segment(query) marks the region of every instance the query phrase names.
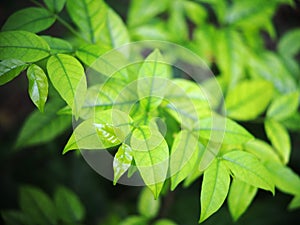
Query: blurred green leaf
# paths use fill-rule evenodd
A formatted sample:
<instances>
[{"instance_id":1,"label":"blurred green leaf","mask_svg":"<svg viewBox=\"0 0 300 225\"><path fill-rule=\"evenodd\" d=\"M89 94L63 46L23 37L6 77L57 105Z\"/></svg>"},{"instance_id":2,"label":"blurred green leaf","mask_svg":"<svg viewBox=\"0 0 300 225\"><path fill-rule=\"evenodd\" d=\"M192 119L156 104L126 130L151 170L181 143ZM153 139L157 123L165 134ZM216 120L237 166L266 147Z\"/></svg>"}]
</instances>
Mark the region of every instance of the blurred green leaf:
<instances>
[{"instance_id":1,"label":"blurred green leaf","mask_svg":"<svg viewBox=\"0 0 300 225\"><path fill-rule=\"evenodd\" d=\"M201 205L201 210L199 223L203 222L220 208L224 202L226 197L229 190L230 179L229 172L223 162L218 160L214 160L207 170L205 170L204 175L201 191L200 197Z\"/></svg>"},{"instance_id":2,"label":"blurred green leaf","mask_svg":"<svg viewBox=\"0 0 300 225\"><path fill-rule=\"evenodd\" d=\"M299 131L300 129L300 113L298 112L296 112L296 113L292 115L288 118L282 121L281 122L282 126L283 125L290 130L297 131Z\"/></svg>"},{"instance_id":3,"label":"blurred green leaf","mask_svg":"<svg viewBox=\"0 0 300 225\"><path fill-rule=\"evenodd\" d=\"M228 197L228 202L229 210L234 221L237 221L241 215L245 212L253 200L257 192L257 188L250 185L238 179L233 179L230 189Z\"/></svg>"},{"instance_id":4,"label":"blurred green leaf","mask_svg":"<svg viewBox=\"0 0 300 225\"><path fill-rule=\"evenodd\" d=\"M38 111L34 111L26 120L22 127L17 139L15 146L17 148L22 148L39 144L46 143L52 140L56 137L61 134L67 129L71 127L71 117L67 115L57 115L57 111L64 105L61 101L53 100L46 103L44 114Z\"/></svg>"},{"instance_id":5,"label":"blurred green leaf","mask_svg":"<svg viewBox=\"0 0 300 225\"><path fill-rule=\"evenodd\" d=\"M66 2L66 0L43 0L47 7L49 9L53 12L57 12L56 13L60 12L63 8Z\"/></svg>"},{"instance_id":6,"label":"blurred green leaf","mask_svg":"<svg viewBox=\"0 0 300 225\"><path fill-rule=\"evenodd\" d=\"M104 2L105 1L99 0L95 1L85 0L67 0L67 10L70 16L73 21L77 26L81 32L84 38L91 43L96 43L100 38L101 33L105 24L106 13L107 7Z\"/></svg>"},{"instance_id":7,"label":"blurred green leaf","mask_svg":"<svg viewBox=\"0 0 300 225\"><path fill-rule=\"evenodd\" d=\"M270 119L265 121L265 129L267 136L271 142L275 149L282 162L285 164L287 164L290 158L291 150L291 144L290 137L287 130L279 123L273 120Z\"/></svg>"},{"instance_id":8,"label":"blurred green leaf","mask_svg":"<svg viewBox=\"0 0 300 225\"><path fill-rule=\"evenodd\" d=\"M133 154L136 165L145 183L150 189L154 195L155 199L157 199L162 189L165 180L167 175L168 168L168 164L169 151L168 146L164 138L159 131L149 126L141 126L133 131L130 142L130 145L133 151Z\"/></svg>"},{"instance_id":9,"label":"blurred green leaf","mask_svg":"<svg viewBox=\"0 0 300 225\"><path fill-rule=\"evenodd\" d=\"M56 205L56 211L59 219L67 223L75 223L83 220L85 215L85 211L84 207L75 193L68 189L64 187L60 187L56 189L54 197L55 207Z\"/></svg>"},{"instance_id":10,"label":"blurred green leaf","mask_svg":"<svg viewBox=\"0 0 300 225\"><path fill-rule=\"evenodd\" d=\"M19 225L32 224L34 223L30 218L29 216L24 214L25 213L18 211L14 211L10 210L8 211L2 211L1 214L2 218L4 221L6 225Z\"/></svg>"},{"instance_id":11,"label":"blurred green leaf","mask_svg":"<svg viewBox=\"0 0 300 225\"><path fill-rule=\"evenodd\" d=\"M140 216L129 216L131 217L127 217L124 221L119 224L120 225L147 225L148 223L147 224L148 219L144 217Z\"/></svg>"},{"instance_id":12,"label":"blurred green leaf","mask_svg":"<svg viewBox=\"0 0 300 225\"><path fill-rule=\"evenodd\" d=\"M2 28L2 31L16 30L21 30L33 32L33 33L37 33L44 30L48 28L54 23L56 19L54 15L46 10L47 9L36 7L31 7L23 9L22 9L16 12L9 17L4 24Z\"/></svg>"},{"instance_id":13,"label":"blurred green leaf","mask_svg":"<svg viewBox=\"0 0 300 225\"><path fill-rule=\"evenodd\" d=\"M129 168L133 159L132 152L132 150L130 146L124 143L122 143L122 144L115 155L113 163L114 175L114 186L120 178Z\"/></svg>"},{"instance_id":14,"label":"blurred green leaf","mask_svg":"<svg viewBox=\"0 0 300 225\"><path fill-rule=\"evenodd\" d=\"M87 83L83 66L82 66L78 60L73 57L69 55L62 54L58 54L50 57L47 63L47 71L50 79L53 85L60 95L66 102L69 105L76 117L78 116L85 99L85 95L87 90Z\"/></svg>"},{"instance_id":15,"label":"blurred green leaf","mask_svg":"<svg viewBox=\"0 0 300 225\"><path fill-rule=\"evenodd\" d=\"M201 5L191 1L183 1L183 4L185 11L186 16L194 23L197 25L202 25L204 22L205 24L205 19L207 18L207 14L208 14L205 8Z\"/></svg>"},{"instance_id":16,"label":"blurred green leaf","mask_svg":"<svg viewBox=\"0 0 300 225\"><path fill-rule=\"evenodd\" d=\"M266 190L271 191L274 195L274 183L268 171L260 161L253 155L249 153L242 151L231 151L231 152L224 154L222 157L226 165L231 171L236 178L250 185Z\"/></svg>"},{"instance_id":17,"label":"blurred green leaf","mask_svg":"<svg viewBox=\"0 0 300 225\"><path fill-rule=\"evenodd\" d=\"M50 48L50 52L53 54L62 53L71 53L73 52L73 48L71 44L68 42L60 38L48 36L41 36L48 44Z\"/></svg>"},{"instance_id":18,"label":"blurred green leaf","mask_svg":"<svg viewBox=\"0 0 300 225\"><path fill-rule=\"evenodd\" d=\"M45 41L40 37L32 33L25 31L7 31L3 32L0 32L0 60L11 59L16 59L21 60L25 62L35 62L48 56L49 56L49 47L46 41Z\"/></svg>"},{"instance_id":19,"label":"blurred green leaf","mask_svg":"<svg viewBox=\"0 0 300 225\"><path fill-rule=\"evenodd\" d=\"M242 120L250 120L254 119L258 116L265 111L273 95L273 88L271 83L261 80L252 80L250 81L244 81L240 83L234 88L228 91L225 101L227 115L233 119ZM265 96L262 98L261 96Z\"/></svg>"},{"instance_id":20,"label":"blurred green leaf","mask_svg":"<svg viewBox=\"0 0 300 225\"><path fill-rule=\"evenodd\" d=\"M15 59L7 59L9 60L4 60L0 62L0 85L6 84L7 83L12 80L17 76L24 70L28 67L28 64L27 64L22 61Z\"/></svg>"},{"instance_id":21,"label":"blurred green leaf","mask_svg":"<svg viewBox=\"0 0 300 225\"><path fill-rule=\"evenodd\" d=\"M290 210L294 210L299 208L300 206L300 196L295 196L290 203L288 207Z\"/></svg>"},{"instance_id":22,"label":"blurred green leaf","mask_svg":"<svg viewBox=\"0 0 300 225\"><path fill-rule=\"evenodd\" d=\"M285 57L294 57L300 50L300 45L299 41L300 37L300 30L298 27L297 29L291 30L285 33L283 37L280 40L278 44L278 49L279 53Z\"/></svg>"},{"instance_id":23,"label":"blurred green leaf","mask_svg":"<svg viewBox=\"0 0 300 225\"><path fill-rule=\"evenodd\" d=\"M160 199L154 199L152 192L146 187L145 187L140 194L138 202L138 210L141 215L145 217L150 219L155 218L158 214L160 206Z\"/></svg>"},{"instance_id":24,"label":"blurred green leaf","mask_svg":"<svg viewBox=\"0 0 300 225\"><path fill-rule=\"evenodd\" d=\"M20 190L20 206L23 212L29 217L30 217L33 222L33 224L38 224L53 225L57 224L57 216L55 208L53 203L51 200L44 192L37 188L28 186L22 186Z\"/></svg>"},{"instance_id":25,"label":"blurred green leaf","mask_svg":"<svg viewBox=\"0 0 300 225\"><path fill-rule=\"evenodd\" d=\"M34 64L31 64L27 71L27 76L29 83L29 87L28 89L30 97L33 102L42 113L44 110L44 106L46 102L48 95L48 80L46 75L44 71L38 66Z\"/></svg>"},{"instance_id":26,"label":"blurred green leaf","mask_svg":"<svg viewBox=\"0 0 300 225\"><path fill-rule=\"evenodd\" d=\"M177 225L177 224L170 220L166 219L161 219L157 221L153 224L156 225Z\"/></svg>"}]
</instances>

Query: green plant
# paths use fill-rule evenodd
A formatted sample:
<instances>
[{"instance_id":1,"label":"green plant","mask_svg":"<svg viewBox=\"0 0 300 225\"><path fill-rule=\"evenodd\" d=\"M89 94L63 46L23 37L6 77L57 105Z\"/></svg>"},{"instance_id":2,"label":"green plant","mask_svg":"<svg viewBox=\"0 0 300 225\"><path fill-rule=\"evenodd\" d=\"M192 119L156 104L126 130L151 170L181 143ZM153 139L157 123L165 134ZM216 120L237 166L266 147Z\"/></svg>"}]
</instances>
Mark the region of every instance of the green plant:
<instances>
[{"instance_id":1,"label":"green plant","mask_svg":"<svg viewBox=\"0 0 300 225\"><path fill-rule=\"evenodd\" d=\"M292 1L273 0L266 3L259 0L229 1L216 0L212 1L162 0L135 0L131 2L126 26L118 14L103 1L73 0L45 1L34 3L38 6L20 10L9 17L3 26L0 38L0 84L6 84L27 69L29 95L40 112L34 112L25 122L15 147L20 148L48 142L71 126L71 117L77 124L62 153L77 149L108 149L114 156L114 185L128 170L128 176L138 172L157 200L161 195L161 190L169 188L173 191L182 181L186 187L202 176L200 222L204 221L219 209L227 198L229 209L234 220L238 219L246 210L254 198L259 188L275 193L275 188L294 196L289 208L299 208L300 178L288 165L291 153L291 142L288 130L300 132L299 95L300 67L294 56L299 52L299 29L289 31L280 39L276 52L266 49L261 34L262 30L275 39L277 34L272 23L272 17L279 4L286 3L293 5ZM144 58L140 55L140 60L133 64L128 63L126 51L111 50L133 41L149 39L171 41L190 49L198 55L211 67L217 66L216 78L207 79L199 84L181 77L170 64L175 60L159 48L155 49ZM61 38L40 34L52 25L57 21L67 29ZM263 124L269 143L246 130L248 123ZM86 78L86 68L92 68L100 80L96 85ZM180 62L193 65L189 58L179 57ZM126 224L147 224L148 220L141 216L143 222L130 222ZM216 79L221 88L221 93L216 88ZM165 14L168 19L161 19ZM66 3L66 11L62 11Z\"/></svg>"}]
</instances>

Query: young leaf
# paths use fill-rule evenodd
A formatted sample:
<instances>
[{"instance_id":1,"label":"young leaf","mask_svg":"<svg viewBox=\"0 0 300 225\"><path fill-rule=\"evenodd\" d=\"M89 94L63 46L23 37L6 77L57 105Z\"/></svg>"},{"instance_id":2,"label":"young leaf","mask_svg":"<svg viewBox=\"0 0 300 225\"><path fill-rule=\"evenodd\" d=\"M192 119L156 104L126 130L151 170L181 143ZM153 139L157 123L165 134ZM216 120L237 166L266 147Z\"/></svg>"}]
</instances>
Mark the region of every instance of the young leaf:
<instances>
[{"instance_id":1,"label":"young leaf","mask_svg":"<svg viewBox=\"0 0 300 225\"><path fill-rule=\"evenodd\" d=\"M105 25L103 30L101 33L101 45L105 44L106 45L111 47L112 48L116 48L128 43L130 41L128 32L126 27L120 16L115 12L111 9L108 9L107 12L106 25Z\"/></svg>"},{"instance_id":2,"label":"young leaf","mask_svg":"<svg viewBox=\"0 0 300 225\"><path fill-rule=\"evenodd\" d=\"M82 65L73 57L69 55L62 54L58 54L50 57L47 63L47 69L49 77L53 85L58 92L61 96L71 108L75 115L78 116L82 105L85 99L85 95L87 90L87 84L84 69Z\"/></svg>"},{"instance_id":3,"label":"young leaf","mask_svg":"<svg viewBox=\"0 0 300 225\"><path fill-rule=\"evenodd\" d=\"M174 190L178 184L188 176L194 168L198 155L198 141L196 137L190 132L186 130L181 130L176 136L171 150L170 161L169 169L171 178L171 190Z\"/></svg>"},{"instance_id":4,"label":"young leaf","mask_svg":"<svg viewBox=\"0 0 300 225\"><path fill-rule=\"evenodd\" d=\"M23 212L27 215L33 220L33 224L38 224L53 225L57 224L57 216L55 208L53 203L50 199L44 192L39 189L33 187L27 186L22 186L20 190L20 206Z\"/></svg>"},{"instance_id":5,"label":"young leaf","mask_svg":"<svg viewBox=\"0 0 300 225\"><path fill-rule=\"evenodd\" d=\"M214 160L210 166L205 170L204 175L201 191L201 199L200 197L201 205L201 211L199 223L203 222L205 220L218 210L222 205L226 198L229 189L230 181L230 177L229 172L223 162L218 160Z\"/></svg>"},{"instance_id":6,"label":"young leaf","mask_svg":"<svg viewBox=\"0 0 300 225\"><path fill-rule=\"evenodd\" d=\"M51 54L64 53L71 53L73 52L73 48L71 44L68 42L62 39L54 37L48 36L41 36L48 44L49 45Z\"/></svg>"},{"instance_id":7,"label":"young leaf","mask_svg":"<svg viewBox=\"0 0 300 225\"><path fill-rule=\"evenodd\" d=\"M229 119L220 116L214 115L213 116L205 118L201 118L199 121L200 126L199 131L199 136L211 141L218 143L229 144L243 144L253 139L253 136L244 128L235 122Z\"/></svg>"},{"instance_id":8,"label":"young leaf","mask_svg":"<svg viewBox=\"0 0 300 225\"><path fill-rule=\"evenodd\" d=\"M294 210L300 208L300 196L295 196L290 203L288 207L290 211L291 210Z\"/></svg>"},{"instance_id":9,"label":"young leaf","mask_svg":"<svg viewBox=\"0 0 300 225\"><path fill-rule=\"evenodd\" d=\"M235 178L239 179L250 185L270 191L274 194L274 183L271 176L268 171L263 165L256 157L249 153L242 151L232 151L222 156L225 164L232 172Z\"/></svg>"},{"instance_id":10,"label":"young leaf","mask_svg":"<svg viewBox=\"0 0 300 225\"><path fill-rule=\"evenodd\" d=\"M145 183L150 189L157 200L162 188L167 175L168 165L168 161L169 153L168 146L164 138L159 131L153 128L146 126L141 126L134 130L131 137L130 144L132 148L133 152L134 159L137 167Z\"/></svg>"},{"instance_id":11,"label":"young leaf","mask_svg":"<svg viewBox=\"0 0 300 225\"><path fill-rule=\"evenodd\" d=\"M31 7L23 9L22 9L16 12L9 17L5 23L2 28L2 31L17 30L22 30L37 33L44 30L48 28L54 23L56 19L54 15L47 10L43 8L37 7Z\"/></svg>"},{"instance_id":12,"label":"young leaf","mask_svg":"<svg viewBox=\"0 0 300 225\"><path fill-rule=\"evenodd\" d=\"M27 76L29 81L29 87L28 89L30 97L33 102L42 113L44 110L44 106L47 99L48 93L48 81L46 75L42 69L38 66L34 64L33 64L28 68L27 72Z\"/></svg>"},{"instance_id":13,"label":"young leaf","mask_svg":"<svg viewBox=\"0 0 300 225\"><path fill-rule=\"evenodd\" d=\"M160 199L154 199L152 192L146 187L145 187L140 194L138 204L138 210L141 215L146 217L147 218L151 219L156 217L158 213L160 206Z\"/></svg>"},{"instance_id":14,"label":"young leaf","mask_svg":"<svg viewBox=\"0 0 300 225\"><path fill-rule=\"evenodd\" d=\"M289 160L291 151L291 143L289 135L286 129L279 123L273 120L266 120L265 123L265 130L268 137L275 149L278 155L284 164L287 164Z\"/></svg>"},{"instance_id":15,"label":"young leaf","mask_svg":"<svg viewBox=\"0 0 300 225\"><path fill-rule=\"evenodd\" d=\"M17 76L24 70L27 68L28 64L27 64L22 61L15 59L7 59L9 60L4 60L0 62L0 85L6 84L7 83L12 80Z\"/></svg>"},{"instance_id":16,"label":"young leaf","mask_svg":"<svg viewBox=\"0 0 300 225\"><path fill-rule=\"evenodd\" d=\"M66 0L43 0L47 7L49 9L53 12L58 13L62 10L65 4Z\"/></svg>"},{"instance_id":17,"label":"young leaf","mask_svg":"<svg viewBox=\"0 0 300 225\"><path fill-rule=\"evenodd\" d=\"M70 190L64 187L59 187L56 191L54 196L54 200L55 206L57 210L58 218L63 221L67 223L75 223L83 220L85 214L85 210L84 207L75 193L74 193Z\"/></svg>"},{"instance_id":18,"label":"young leaf","mask_svg":"<svg viewBox=\"0 0 300 225\"><path fill-rule=\"evenodd\" d=\"M114 185L115 185L122 175L128 170L131 165L132 159L133 161L132 151L131 147L124 143L119 147L119 148L116 154L115 155L113 163L114 175Z\"/></svg>"},{"instance_id":19,"label":"young leaf","mask_svg":"<svg viewBox=\"0 0 300 225\"><path fill-rule=\"evenodd\" d=\"M293 171L289 168L281 164L281 163L270 161L265 163L265 167L268 169L271 176L277 188L283 192L295 195L300 195L300 177Z\"/></svg>"},{"instance_id":20,"label":"young leaf","mask_svg":"<svg viewBox=\"0 0 300 225\"><path fill-rule=\"evenodd\" d=\"M156 225L177 225L177 224L170 220L166 219L161 219L157 221L153 224Z\"/></svg>"},{"instance_id":21,"label":"young leaf","mask_svg":"<svg viewBox=\"0 0 300 225\"><path fill-rule=\"evenodd\" d=\"M241 120L250 120L254 119L264 111L269 103L272 97L273 93L273 88L272 84L266 81L260 80L254 80L250 81L245 81L240 83L234 88L229 90L225 100L226 108L228 116L234 119ZM263 98L259 97L263 95Z\"/></svg>"},{"instance_id":22,"label":"young leaf","mask_svg":"<svg viewBox=\"0 0 300 225\"><path fill-rule=\"evenodd\" d=\"M299 92L293 92L288 94L277 97L271 104L268 109L267 113L267 117L271 118L278 121L282 121L282 120L286 119L297 111L299 104Z\"/></svg>"},{"instance_id":23,"label":"young leaf","mask_svg":"<svg viewBox=\"0 0 300 225\"><path fill-rule=\"evenodd\" d=\"M148 223L148 219L142 216L131 216L127 218L124 221L119 224L120 225L147 225Z\"/></svg>"},{"instance_id":24,"label":"young leaf","mask_svg":"<svg viewBox=\"0 0 300 225\"><path fill-rule=\"evenodd\" d=\"M100 35L102 31L103 27L105 23L106 13L107 8L103 0L99 0L95 1L87 0L67 0L67 10L73 22L77 25L81 32L84 38L91 43L96 43L100 39Z\"/></svg>"},{"instance_id":25,"label":"young leaf","mask_svg":"<svg viewBox=\"0 0 300 225\"><path fill-rule=\"evenodd\" d=\"M48 44L40 37L32 33L25 31L8 31L4 32L0 32L0 60L9 59L17 59L21 60L25 62L34 62L49 56L50 50Z\"/></svg>"},{"instance_id":26,"label":"young leaf","mask_svg":"<svg viewBox=\"0 0 300 225\"><path fill-rule=\"evenodd\" d=\"M230 213L234 221L237 221L241 215L245 212L251 203L255 196L257 192L257 188L250 185L238 179L233 179L230 189L228 197L228 205Z\"/></svg>"}]
</instances>

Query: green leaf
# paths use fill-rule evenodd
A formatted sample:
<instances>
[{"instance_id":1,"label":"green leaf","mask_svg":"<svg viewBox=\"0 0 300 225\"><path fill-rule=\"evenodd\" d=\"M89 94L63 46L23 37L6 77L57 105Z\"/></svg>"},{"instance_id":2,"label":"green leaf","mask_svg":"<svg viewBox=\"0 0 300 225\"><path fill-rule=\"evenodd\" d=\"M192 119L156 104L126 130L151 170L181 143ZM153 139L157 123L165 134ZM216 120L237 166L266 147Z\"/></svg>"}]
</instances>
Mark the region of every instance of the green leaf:
<instances>
[{"instance_id":1,"label":"green leaf","mask_svg":"<svg viewBox=\"0 0 300 225\"><path fill-rule=\"evenodd\" d=\"M296 113L292 115L288 118L282 121L281 123L288 129L294 131L299 131L300 129L300 113L298 112L296 112Z\"/></svg>"},{"instance_id":2,"label":"green leaf","mask_svg":"<svg viewBox=\"0 0 300 225\"><path fill-rule=\"evenodd\" d=\"M225 164L233 173L234 177L246 183L255 187L271 191L274 195L274 183L271 176L268 171L260 161L253 155L249 153L242 151L232 151L222 156Z\"/></svg>"},{"instance_id":3,"label":"green leaf","mask_svg":"<svg viewBox=\"0 0 300 225\"><path fill-rule=\"evenodd\" d=\"M56 191L54 197L55 206L57 211L58 217L61 220L67 223L73 223L77 222L82 221L85 215L85 211L84 207L75 193L68 189L64 187L59 187Z\"/></svg>"},{"instance_id":4,"label":"green leaf","mask_svg":"<svg viewBox=\"0 0 300 225\"><path fill-rule=\"evenodd\" d=\"M17 30L22 30L37 33L44 30L48 28L54 23L56 19L54 15L47 10L43 8L37 7L30 7L28 8L22 9L14 13L9 17L5 23L2 28L2 31Z\"/></svg>"},{"instance_id":5,"label":"green leaf","mask_svg":"<svg viewBox=\"0 0 300 225\"><path fill-rule=\"evenodd\" d=\"M73 57L69 55L61 54L57 54L59 55L54 55L50 57L47 63L47 69L49 77L53 85L58 92L70 107L75 115L78 116L82 105L85 99L85 95L87 90L87 83L83 66Z\"/></svg>"},{"instance_id":6,"label":"green leaf","mask_svg":"<svg viewBox=\"0 0 300 225\"><path fill-rule=\"evenodd\" d=\"M132 150L130 146L124 143L122 143L122 144L115 155L113 163L114 175L114 186L120 178L129 168L133 159L132 152Z\"/></svg>"},{"instance_id":7,"label":"green leaf","mask_svg":"<svg viewBox=\"0 0 300 225\"><path fill-rule=\"evenodd\" d=\"M0 62L0 85L6 84L7 83L12 80L17 76L24 70L28 67L28 64L27 64L22 61L15 59L7 59L9 60L4 60Z\"/></svg>"},{"instance_id":8,"label":"green leaf","mask_svg":"<svg viewBox=\"0 0 300 225\"><path fill-rule=\"evenodd\" d=\"M21 130L18 136L15 147L18 148L30 146L49 142L61 134L67 129L71 126L71 117L66 115L57 115L57 111L63 106L62 102L55 101L51 101L46 104L44 114L38 111L34 111L27 119L23 125Z\"/></svg>"},{"instance_id":9,"label":"green leaf","mask_svg":"<svg viewBox=\"0 0 300 225\"><path fill-rule=\"evenodd\" d=\"M230 181L230 176L228 171L226 167L222 162L218 160L214 160L210 166L205 170L201 190L201 199L200 197L201 205L201 211L199 223L203 222L205 220L218 210L221 207L225 200L229 189Z\"/></svg>"},{"instance_id":10,"label":"green leaf","mask_svg":"<svg viewBox=\"0 0 300 225\"><path fill-rule=\"evenodd\" d=\"M48 44L49 45L51 54L64 53L71 53L73 52L73 48L71 44L68 42L62 39L54 37L48 36L41 36Z\"/></svg>"},{"instance_id":11,"label":"green leaf","mask_svg":"<svg viewBox=\"0 0 300 225\"><path fill-rule=\"evenodd\" d=\"M265 167L268 169L273 181L278 189L285 193L296 195L300 195L300 177L291 169L286 166L282 165L281 163L269 161L265 163Z\"/></svg>"},{"instance_id":12,"label":"green leaf","mask_svg":"<svg viewBox=\"0 0 300 225\"><path fill-rule=\"evenodd\" d=\"M101 33L101 45L104 44L111 47L112 48L116 48L121 46L130 42L130 40L128 32L126 27L120 16L114 11L112 9L108 9L107 12L106 25L105 25L103 30Z\"/></svg>"},{"instance_id":13,"label":"green leaf","mask_svg":"<svg viewBox=\"0 0 300 225\"><path fill-rule=\"evenodd\" d=\"M99 0L95 1L89 0L67 0L67 10L70 16L73 21L77 26L81 32L84 38L91 43L96 43L100 38L101 33L104 26L105 25L106 13L107 8L103 0Z\"/></svg>"},{"instance_id":14,"label":"green leaf","mask_svg":"<svg viewBox=\"0 0 300 225\"><path fill-rule=\"evenodd\" d=\"M31 224L33 223L31 219L30 219L27 214L26 216L23 212L10 210L8 211L2 211L1 214L2 218L4 221L6 225L18 225Z\"/></svg>"},{"instance_id":15,"label":"green leaf","mask_svg":"<svg viewBox=\"0 0 300 225\"><path fill-rule=\"evenodd\" d=\"M287 164L289 160L291 152L291 143L289 135L286 129L279 123L273 120L266 120L265 123L265 129L267 136L271 142L275 149L282 162L285 164Z\"/></svg>"},{"instance_id":16,"label":"green leaf","mask_svg":"<svg viewBox=\"0 0 300 225\"><path fill-rule=\"evenodd\" d=\"M110 49L108 46L104 45L98 46L100 45L87 44L86 45L80 46L76 51L76 56L84 63L89 66L90 66L102 55Z\"/></svg>"},{"instance_id":17,"label":"green leaf","mask_svg":"<svg viewBox=\"0 0 300 225\"><path fill-rule=\"evenodd\" d=\"M230 213L234 221L237 221L241 215L245 212L253 200L257 192L257 188L250 185L238 179L233 179L230 189L228 197L228 205Z\"/></svg>"},{"instance_id":18,"label":"green leaf","mask_svg":"<svg viewBox=\"0 0 300 225\"><path fill-rule=\"evenodd\" d=\"M291 30L286 33L285 34L280 40L278 44L278 49L279 53L285 57L292 57L299 53L300 49L300 45L298 40L300 39L300 30L298 27L297 29Z\"/></svg>"},{"instance_id":19,"label":"green leaf","mask_svg":"<svg viewBox=\"0 0 300 225\"><path fill-rule=\"evenodd\" d=\"M206 18L207 18L207 12L205 8L201 5L197 3L190 1L184 1L183 4L184 4L185 12L186 16L194 23L197 25L200 25L204 23Z\"/></svg>"},{"instance_id":20,"label":"green leaf","mask_svg":"<svg viewBox=\"0 0 300 225\"><path fill-rule=\"evenodd\" d=\"M177 225L177 224L170 220L166 219L161 219L157 221L153 224L156 225Z\"/></svg>"},{"instance_id":21,"label":"green leaf","mask_svg":"<svg viewBox=\"0 0 300 225\"><path fill-rule=\"evenodd\" d=\"M173 1L172 0L169 6L169 11L168 20L166 25L168 29L170 39L175 42L188 41L188 26L185 17L185 12L183 1L177 0ZM177 31L180 30L180 32Z\"/></svg>"},{"instance_id":22,"label":"green leaf","mask_svg":"<svg viewBox=\"0 0 300 225\"><path fill-rule=\"evenodd\" d=\"M252 80L250 81L245 81L240 83L234 88L229 90L226 97L225 102L227 113L228 116L234 119L241 120L250 120L254 119L262 113L264 112L270 101L273 95L273 89L272 84L266 81L260 80ZM264 96L263 98L260 96Z\"/></svg>"},{"instance_id":23,"label":"green leaf","mask_svg":"<svg viewBox=\"0 0 300 225\"><path fill-rule=\"evenodd\" d=\"M160 205L160 199L154 199L152 192L147 188L144 188L140 194L138 204L138 210L141 215L146 217L147 218L151 219L156 217L159 211Z\"/></svg>"},{"instance_id":24,"label":"green leaf","mask_svg":"<svg viewBox=\"0 0 300 225\"><path fill-rule=\"evenodd\" d=\"M29 87L28 89L30 97L33 102L42 113L44 110L44 106L46 102L48 94L48 80L45 73L44 72L40 67L34 64L33 64L28 68L27 72L27 76L29 83Z\"/></svg>"},{"instance_id":25,"label":"green leaf","mask_svg":"<svg viewBox=\"0 0 300 225\"><path fill-rule=\"evenodd\" d=\"M34 222L34 224L38 224L53 225L57 224L57 216L55 208L53 203L47 195L42 191L40 189L28 186L22 186L20 190L20 206L23 212L31 218Z\"/></svg>"},{"instance_id":26,"label":"green leaf","mask_svg":"<svg viewBox=\"0 0 300 225\"><path fill-rule=\"evenodd\" d=\"M273 100L273 101L269 107L267 113L267 117L271 118L275 120L280 121L286 119L297 111L299 104L299 92L294 92L284 95L282 95Z\"/></svg>"},{"instance_id":27,"label":"green leaf","mask_svg":"<svg viewBox=\"0 0 300 225\"><path fill-rule=\"evenodd\" d=\"M4 32L0 32L0 60L11 59L17 59L21 60L25 62L34 62L49 56L49 47L47 43L40 37L32 33L25 31L8 31Z\"/></svg>"},{"instance_id":28,"label":"green leaf","mask_svg":"<svg viewBox=\"0 0 300 225\"><path fill-rule=\"evenodd\" d=\"M148 55L141 67L139 71L137 87L138 94L140 101L140 105L145 109L146 113L153 110L157 108L157 106L161 103L165 93L166 93L167 82L171 75L170 66L166 64L161 54L157 48L152 53Z\"/></svg>"},{"instance_id":29,"label":"green leaf","mask_svg":"<svg viewBox=\"0 0 300 225\"><path fill-rule=\"evenodd\" d=\"M176 136L173 144L171 149L170 162L169 168L171 179L171 190L174 190L178 184L188 176L194 168L198 155L198 141L194 134L186 130L181 130Z\"/></svg>"},{"instance_id":30,"label":"green leaf","mask_svg":"<svg viewBox=\"0 0 300 225\"><path fill-rule=\"evenodd\" d=\"M200 125L199 132L200 137L204 138L211 141L218 143L229 144L243 144L253 139L253 136L244 128L235 122L229 119L220 116L214 115L213 116L205 118L200 119L199 122Z\"/></svg>"},{"instance_id":31,"label":"green leaf","mask_svg":"<svg viewBox=\"0 0 300 225\"><path fill-rule=\"evenodd\" d=\"M271 160L271 161L280 162L281 162L280 158L278 156L275 151L270 145L263 141L258 139L253 139L255 140L252 140L243 145L243 148L248 152L255 155L255 156L263 162Z\"/></svg>"},{"instance_id":32,"label":"green leaf","mask_svg":"<svg viewBox=\"0 0 300 225\"><path fill-rule=\"evenodd\" d=\"M142 216L131 216L127 218L124 221L119 224L120 225L147 225L148 219Z\"/></svg>"},{"instance_id":33,"label":"green leaf","mask_svg":"<svg viewBox=\"0 0 300 225\"><path fill-rule=\"evenodd\" d=\"M168 167L168 161L169 153L168 146L166 142L160 132L152 127L142 126L135 129L132 134L130 142L131 147L133 151L133 154L136 165L145 183L150 189L157 200L162 188L167 175Z\"/></svg>"},{"instance_id":34,"label":"green leaf","mask_svg":"<svg viewBox=\"0 0 300 225\"><path fill-rule=\"evenodd\" d=\"M49 9L53 12L57 13L61 11L63 8L66 2L66 0L43 0L48 9Z\"/></svg>"},{"instance_id":35,"label":"green leaf","mask_svg":"<svg viewBox=\"0 0 300 225\"><path fill-rule=\"evenodd\" d=\"M288 207L290 210L294 210L299 208L300 206L300 196L295 196L290 203Z\"/></svg>"}]
</instances>

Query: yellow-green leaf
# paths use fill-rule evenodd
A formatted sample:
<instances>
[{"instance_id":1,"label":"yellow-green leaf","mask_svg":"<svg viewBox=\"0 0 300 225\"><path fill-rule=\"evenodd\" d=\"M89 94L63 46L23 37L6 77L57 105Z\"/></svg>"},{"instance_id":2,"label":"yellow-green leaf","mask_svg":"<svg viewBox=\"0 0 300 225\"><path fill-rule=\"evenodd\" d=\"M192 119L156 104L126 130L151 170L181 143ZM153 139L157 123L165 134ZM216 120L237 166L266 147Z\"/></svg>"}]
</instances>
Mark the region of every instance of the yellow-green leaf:
<instances>
[{"instance_id":1,"label":"yellow-green leaf","mask_svg":"<svg viewBox=\"0 0 300 225\"><path fill-rule=\"evenodd\" d=\"M24 70L27 68L28 64L25 63L25 62L15 59L7 59L9 60L4 60L0 62L0 85L6 84L7 83L12 80L17 76Z\"/></svg>"},{"instance_id":2,"label":"yellow-green leaf","mask_svg":"<svg viewBox=\"0 0 300 225\"><path fill-rule=\"evenodd\" d=\"M157 216L160 206L160 199L154 199L152 192L146 187L145 187L140 194L138 204L138 209L139 213L147 218L151 219Z\"/></svg>"}]
</instances>

